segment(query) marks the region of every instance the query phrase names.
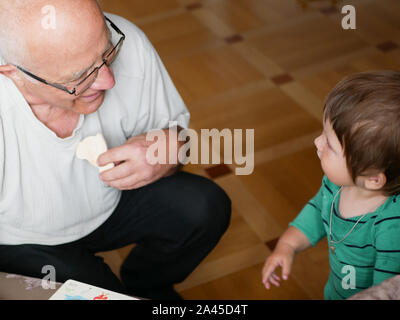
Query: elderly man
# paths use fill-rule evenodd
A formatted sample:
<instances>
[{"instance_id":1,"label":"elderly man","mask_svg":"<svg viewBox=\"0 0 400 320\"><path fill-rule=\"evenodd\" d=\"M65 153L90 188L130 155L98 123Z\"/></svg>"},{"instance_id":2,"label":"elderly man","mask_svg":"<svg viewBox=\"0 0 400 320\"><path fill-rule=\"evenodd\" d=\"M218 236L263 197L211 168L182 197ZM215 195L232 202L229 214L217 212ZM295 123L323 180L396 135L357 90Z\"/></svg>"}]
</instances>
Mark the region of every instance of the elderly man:
<instances>
[{"instance_id":1,"label":"elderly man","mask_svg":"<svg viewBox=\"0 0 400 320\"><path fill-rule=\"evenodd\" d=\"M43 278L43 266L54 266L58 282L73 279L112 290L152 299L180 299L172 285L184 280L215 246L229 225L231 208L230 200L222 189L208 179L179 171L179 165L175 163L150 165L146 160L146 152L152 142L146 141L146 132L161 128L168 136L177 128L167 127L172 120L181 128L187 128L190 116L157 54L143 33L131 23L116 15L104 14L95 0L54 1L32 0L1 0L0 5L0 156L0 271ZM114 162L115 167L99 174L99 170L88 162L77 158L75 152L80 140L101 132L110 148L97 159L100 167ZM119 248L133 243L137 244L121 266L121 282L95 253ZM177 148L184 142L177 141Z\"/></svg>"}]
</instances>

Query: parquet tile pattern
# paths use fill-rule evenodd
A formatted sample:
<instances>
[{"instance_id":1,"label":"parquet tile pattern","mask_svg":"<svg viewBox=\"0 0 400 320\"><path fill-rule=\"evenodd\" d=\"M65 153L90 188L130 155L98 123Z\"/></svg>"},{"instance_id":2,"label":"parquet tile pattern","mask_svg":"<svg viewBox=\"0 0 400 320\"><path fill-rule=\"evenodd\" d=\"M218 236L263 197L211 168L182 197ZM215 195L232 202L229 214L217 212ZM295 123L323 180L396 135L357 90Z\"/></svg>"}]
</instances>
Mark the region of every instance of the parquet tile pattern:
<instances>
[{"instance_id":1,"label":"parquet tile pattern","mask_svg":"<svg viewBox=\"0 0 400 320\"><path fill-rule=\"evenodd\" d=\"M100 0L104 10L124 16L140 27L153 43L192 114L191 127L199 132L203 128L255 129L255 170L248 176L235 175L236 164L204 165L189 164L183 170L211 178L224 188L233 200L233 210L231 226L215 249L184 282L177 285L177 289L185 299L322 299L324 286L329 270L326 240L296 256L290 278L279 287L267 291L261 283L261 270L264 262L276 243L277 239L305 204L318 191L322 174L313 143L320 130L323 101L330 89L342 78L350 73L380 69L400 69L400 2L396 0L356 0L348 1L356 8L357 30L343 30L341 25L343 1L313 0ZM117 275L121 263L133 246L101 254Z\"/></svg>"}]
</instances>

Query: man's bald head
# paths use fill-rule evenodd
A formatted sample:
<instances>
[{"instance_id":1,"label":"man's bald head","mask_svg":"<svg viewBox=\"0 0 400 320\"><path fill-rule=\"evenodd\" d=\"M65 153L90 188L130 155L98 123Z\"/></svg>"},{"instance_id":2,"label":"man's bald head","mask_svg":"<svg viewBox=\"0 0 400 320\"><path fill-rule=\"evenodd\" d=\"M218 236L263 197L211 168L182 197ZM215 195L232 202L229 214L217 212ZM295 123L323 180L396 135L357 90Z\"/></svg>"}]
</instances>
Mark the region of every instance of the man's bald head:
<instances>
[{"instance_id":1,"label":"man's bald head","mask_svg":"<svg viewBox=\"0 0 400 320\"><path fill-rule=\"evenodd\" d=\"M101 33L104 29L104 17L96 0L54 0L50 1L46 0L0 0L0 54L7 63L17 64L31 69L41 68L44 62L50 64L63 59L67 61L88 50L88 43L101 39ZM55 25L48 24L55 21Z\"/></svg>"}]
</instances>

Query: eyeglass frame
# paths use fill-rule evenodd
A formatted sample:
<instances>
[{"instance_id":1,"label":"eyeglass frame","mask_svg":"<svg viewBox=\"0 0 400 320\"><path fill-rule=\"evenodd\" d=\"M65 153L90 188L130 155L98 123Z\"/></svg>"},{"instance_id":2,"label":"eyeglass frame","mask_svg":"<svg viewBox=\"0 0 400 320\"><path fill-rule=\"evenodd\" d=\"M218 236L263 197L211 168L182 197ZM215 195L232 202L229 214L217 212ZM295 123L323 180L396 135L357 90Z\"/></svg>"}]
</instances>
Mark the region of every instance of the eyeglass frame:
<instances>
[{"instance_id":1,"label":"eyeglass frame","mask_svg":"<svg viewBox=\"0 0 400 320\"><path fill-rule=\"evenodd\" d=\"M84 92L91 87L90 86L83 91L79 94L76 94L77 88L96 72L97 72L107 63L107 59L109 58L125 39L126 35L108 18L104 16L107 21L109 22L111 26L121 37L117 43L113 48L107 55L107 56L103 58L103 63L99 66L94 69L70 91L69 89L62 85L54 83L49 82L44 79L40 77L35 75L19 66L14 66L22 72L26 74L32 78L47 85L51 86L73 95L77 96ZM96 77L94 81L96 81Z\"/></svg>"}]
</instances>

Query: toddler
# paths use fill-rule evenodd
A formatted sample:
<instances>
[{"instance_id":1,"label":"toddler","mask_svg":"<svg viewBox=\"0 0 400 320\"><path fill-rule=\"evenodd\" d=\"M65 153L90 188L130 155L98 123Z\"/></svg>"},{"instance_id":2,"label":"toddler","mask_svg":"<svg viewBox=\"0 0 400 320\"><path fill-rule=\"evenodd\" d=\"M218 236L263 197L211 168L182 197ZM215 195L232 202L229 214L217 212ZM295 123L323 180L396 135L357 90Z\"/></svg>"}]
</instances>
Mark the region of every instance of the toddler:
<instances>
[{"instance_id":1,"label":"toddler","mask_svg":"<svg viewBox=\"0 0 400 320\"><path fill-rule=\"evenodd\" d=\"M262 271L262 280L266 288L270 288L271 284L278 286L281 279L275 271L277 267L282 267L282 277L285 281L289 275L295 254L317 244L322 238L327 237L329 248L330 275L324 290L324 299L346 299L353 295L400 273L400 173L400 72L390 71L378 71L352 75L341 81L330 93L325 102L323 117L323 132L314 142L324 175L319 191L306 205L280 238L275 249L267 259Z\"/></svg>"}]
</instances>

